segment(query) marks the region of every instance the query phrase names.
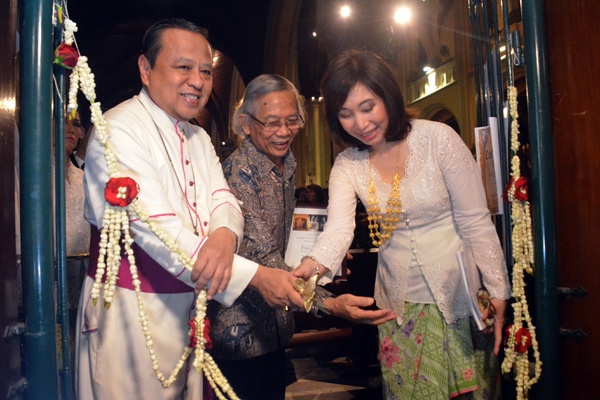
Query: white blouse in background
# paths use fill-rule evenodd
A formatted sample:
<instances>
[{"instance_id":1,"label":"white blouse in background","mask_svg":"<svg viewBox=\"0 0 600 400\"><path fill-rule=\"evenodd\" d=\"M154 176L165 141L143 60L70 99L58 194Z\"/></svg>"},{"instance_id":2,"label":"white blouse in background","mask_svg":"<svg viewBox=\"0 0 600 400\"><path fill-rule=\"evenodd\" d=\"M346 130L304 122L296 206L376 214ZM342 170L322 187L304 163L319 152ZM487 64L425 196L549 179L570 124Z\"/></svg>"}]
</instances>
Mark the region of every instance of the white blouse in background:
<instances>
[{"instance_id":1,"label":"white blouse in background","mask_svg":"<svg viewBox=\"0 0 600 400\"><path fill-rule=\"evenodd\" d=\"M85 192L83 186L83 179L84 171L72 165L70 165L66 172L68 178L65 184L66 226L66 246L67 256L73 256L89 254L90 230L90 226L84 217Z\"/></svg>"}]
</instances>

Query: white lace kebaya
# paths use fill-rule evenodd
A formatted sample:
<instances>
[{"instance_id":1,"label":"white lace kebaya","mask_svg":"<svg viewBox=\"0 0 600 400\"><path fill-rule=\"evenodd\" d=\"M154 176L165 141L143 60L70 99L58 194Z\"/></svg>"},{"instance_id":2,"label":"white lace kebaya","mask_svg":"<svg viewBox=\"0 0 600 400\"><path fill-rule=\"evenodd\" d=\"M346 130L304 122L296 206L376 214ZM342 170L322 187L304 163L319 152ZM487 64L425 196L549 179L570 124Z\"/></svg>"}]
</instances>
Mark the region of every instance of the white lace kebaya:
<instances>
[{"instance_id":1,"label":"white lace kebaya","mask_svg":"<svg viewBox=\"0 0 600 400\"><path fill-rule=\"evenodd\" d=\"M506 299L510 298L510 287L502 249L487 207L480 172L472 155L457 133L445 124L422 120L414 120L412 129L407 138L409 154L400 188L402 205L402 217L390 239L379 248L379 258L375 288L375 297L379 308L395 310L401 325L405 301L436 303L448 324L470 315L466 296L460 281L460 273L457 265L456 252L462 245L470 248L483 276L483 281L491 297ZM338 155L330 176L329 191L328 222L323 233L309 254L331 270L318 283L324 284L330 281L339 268L352 239L355 225L356 196L367 205L369 193L369 165L368 151L351 148ZM391 191L391 185L382 181L375 168L371 171L377 190L377 196L383 213ZM414 287L423 287L423 278L431 291L425 296Z\"/></svg>"}]
</instances>

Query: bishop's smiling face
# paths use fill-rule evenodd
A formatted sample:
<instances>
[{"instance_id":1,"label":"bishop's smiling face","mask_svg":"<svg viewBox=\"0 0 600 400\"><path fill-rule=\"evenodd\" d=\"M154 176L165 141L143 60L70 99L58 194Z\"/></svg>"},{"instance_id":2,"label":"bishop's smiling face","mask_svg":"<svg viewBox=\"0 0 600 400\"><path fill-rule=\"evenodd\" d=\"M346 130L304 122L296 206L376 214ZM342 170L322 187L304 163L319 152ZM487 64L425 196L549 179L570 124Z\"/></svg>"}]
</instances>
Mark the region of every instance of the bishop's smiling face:
<instances>
[{"instance_id":1,"label":"bishop's smiling face","mask_svg":"<svg viewBox=\"0 0 600 400\"><path fill-rule=\"evenodd\" d=\"M202 34L175 28L168 28L161 34L161 48L156 59L155 65L151 67L149 62L144 55L139 56L138 63L142 82L151 99L170 116L180 121L187 121L193 118L206 104L212 90L212 51L206 38Z\"/></svg>"}]
</instances>

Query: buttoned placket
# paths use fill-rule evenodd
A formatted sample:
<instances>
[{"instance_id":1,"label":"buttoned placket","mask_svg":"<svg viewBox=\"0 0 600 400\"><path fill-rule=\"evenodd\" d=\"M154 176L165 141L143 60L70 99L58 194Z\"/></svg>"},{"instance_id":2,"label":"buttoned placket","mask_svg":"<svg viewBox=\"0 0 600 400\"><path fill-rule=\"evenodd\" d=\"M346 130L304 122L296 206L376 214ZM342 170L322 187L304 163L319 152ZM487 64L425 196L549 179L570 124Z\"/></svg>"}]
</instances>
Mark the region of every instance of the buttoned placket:
<instances>
[{"instance_id":1,"label":"buttoned placket","mask_svg":"<svg viewBox=\"0 0 600 400\"><path fill-rule=\"evenodd\" d=\"M182 122L177 122L175 125L175 131L179 140L179 149L181 164L181 169L183 173L183 179L184 193L186 205L189 209L191 214L191 217L195 219L193 225L195 225L196 233L204 235L204 227L208 222L203 223L197 211L197 201L198 195L196 178L193 169L193 163L191 159L191 153L188 146L188 141L186 136L184 127L179 125Z\"/></svg>"}]
</instances>

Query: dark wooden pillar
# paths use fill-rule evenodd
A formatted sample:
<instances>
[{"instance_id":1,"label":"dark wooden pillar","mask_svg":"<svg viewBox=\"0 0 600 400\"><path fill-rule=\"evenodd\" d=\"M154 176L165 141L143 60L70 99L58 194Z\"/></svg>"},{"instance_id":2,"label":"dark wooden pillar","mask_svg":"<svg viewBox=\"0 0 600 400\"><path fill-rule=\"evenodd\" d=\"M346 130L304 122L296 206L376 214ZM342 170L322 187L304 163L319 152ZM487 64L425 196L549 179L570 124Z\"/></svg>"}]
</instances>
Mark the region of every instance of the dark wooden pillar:
<instances>
[{"instance_id":1,"label":"dark wooden pillar","mask_svg":"<svg viewBox=\"0 0 600 400\"><path fill-rule=\"evenodd\" d=\"M573 297L562 301L560 308L560 326L564 328L585 333L588 337L580 341L563 336L560 347L561 373L561 399L589 399L592 393L600 392L600 369L596 363L600 358L600 348L597 344L600 334L600 322L597 315L600 308L600 191L600 91L600 57L598 42L600 38L600 8L594 0L565 1L559 0L548 0L546 4L546 26L553 136L556 204L556 238L559 287L584 287L589 293L583 298Z\"/></svg>"}]
</instances>

